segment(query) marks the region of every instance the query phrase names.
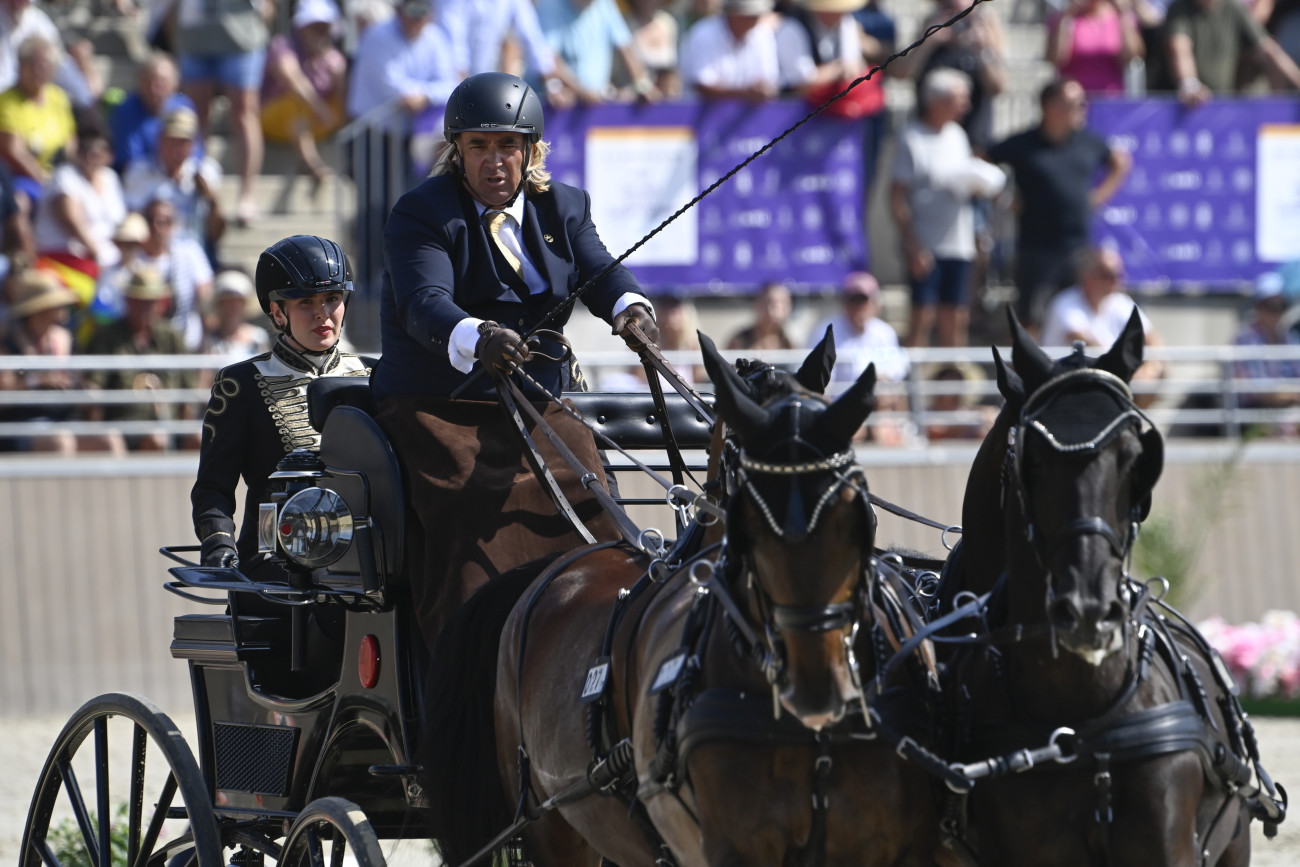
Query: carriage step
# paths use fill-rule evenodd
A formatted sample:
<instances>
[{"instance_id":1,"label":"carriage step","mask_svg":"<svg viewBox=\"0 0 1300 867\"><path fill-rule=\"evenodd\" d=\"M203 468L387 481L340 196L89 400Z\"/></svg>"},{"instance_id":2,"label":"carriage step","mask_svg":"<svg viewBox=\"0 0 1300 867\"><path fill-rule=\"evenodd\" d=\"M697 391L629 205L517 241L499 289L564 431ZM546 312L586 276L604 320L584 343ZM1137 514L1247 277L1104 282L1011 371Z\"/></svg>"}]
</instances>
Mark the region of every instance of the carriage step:
<instances>
[{"instance_id":1,"label":"carriage step","mask_svg":"<svg viewBox=\"0 0 1300 867\"><path fill-rule=\"evenodd\" d=\"M415 775L422 773L422 766L415 764L377 764L369 766L369 774L373 776L386 777L401 777Z\"/></svg>"}]
</instances>

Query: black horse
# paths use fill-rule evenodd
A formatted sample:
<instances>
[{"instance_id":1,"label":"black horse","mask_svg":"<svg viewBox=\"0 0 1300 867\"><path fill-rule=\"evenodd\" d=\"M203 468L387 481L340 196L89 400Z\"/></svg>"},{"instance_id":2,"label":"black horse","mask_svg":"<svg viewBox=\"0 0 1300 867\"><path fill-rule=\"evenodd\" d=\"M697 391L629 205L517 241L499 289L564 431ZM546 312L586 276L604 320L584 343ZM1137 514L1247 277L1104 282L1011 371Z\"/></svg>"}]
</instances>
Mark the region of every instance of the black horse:
<instances>
[{"instance_id":1,"label":"black horse","mask_svg":"<svg viewBox=\"0 0 1300 867\"><path fill-rule=\"evenodd\" d=\"M1011 315L1013 372L995 351L997 382L1006 403L975 459L964 498L964 540L948 565L943 598L972 606L969 594L987 594L975 643L963 646L948 664L952 748L979 780L966 803L955 795L944 824L954 846L978 864L1084 867L1095 865L1246 865L1250 858L1249 820L1254 814L1274 826L1284 811L1259 763L1253 736L1215 654L1189 624L1128 575L1129 556L1163 464L1162 439L1133 401L1128 383L1142 362L1143 332L1136 313L1115 345L1095 360L1077 352L1056 362L1044 354Z\"/></svg>"}]
</instances>

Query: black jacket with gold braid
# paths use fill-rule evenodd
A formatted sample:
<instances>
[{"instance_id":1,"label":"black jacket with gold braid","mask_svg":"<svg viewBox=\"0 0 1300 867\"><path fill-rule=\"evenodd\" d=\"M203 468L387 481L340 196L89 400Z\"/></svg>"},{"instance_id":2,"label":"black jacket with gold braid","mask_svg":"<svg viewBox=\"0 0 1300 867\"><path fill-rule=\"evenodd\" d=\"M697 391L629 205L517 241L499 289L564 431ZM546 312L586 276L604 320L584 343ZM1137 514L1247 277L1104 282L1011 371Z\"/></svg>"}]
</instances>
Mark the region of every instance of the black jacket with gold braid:
<instances>
[{"instance_id":1,"label":"black jacket with gold braid","mask_svg":"<svg viewBox=\"0 0 1300 867\"><path fill-rule=\"evenodd\" d=\"M311 381L324 376L368 377L373 360L334 349L321 356L304 355L290 348L282 335L268 352L225 368L216 377L204 417L202 442L197 478L191 493L193 525L200 541L217 532L235 533L236 485L242 476L247 490L237 547L242 564L250 564L257 550L257 510L267 492L267 480L285 454L297 448L318 449L321 435L308 422L306 391Z\"/></svg>"}]
</instances>

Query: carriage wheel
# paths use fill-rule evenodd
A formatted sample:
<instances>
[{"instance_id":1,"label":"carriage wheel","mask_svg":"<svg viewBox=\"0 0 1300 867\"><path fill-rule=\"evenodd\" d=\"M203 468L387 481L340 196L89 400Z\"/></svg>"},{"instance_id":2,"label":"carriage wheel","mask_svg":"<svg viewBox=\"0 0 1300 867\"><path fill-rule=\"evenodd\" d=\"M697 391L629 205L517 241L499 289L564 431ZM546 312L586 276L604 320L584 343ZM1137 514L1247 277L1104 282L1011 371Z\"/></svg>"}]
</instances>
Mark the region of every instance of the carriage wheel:
<instances>
[{"instance_id":1,"label":"carriage wheel","mask_svg":"<svg viewBox=\"0 0 1300 867\"><path fill-rule=\"evenodd\" d=\"M170 718L145 698L127 694L106 694L88 701L69 719L55 741L38 781L25 825L19 864L25 867L63 863L110 864L145 864L169 860L197 867L223 867L221 840L207 787L186 741Z\"/></svg>"},{"instance_id":2,"label":"carriage wheel","mask_svg":"<svg viewBox=\"0 0 1300 867\"><path fill-rule=\"evenodd\" d=\"M384 867L385 861L377 836L364 812L353 802L338 797L325 797L309 803L294 822L286 837L278 867L341 867L345 857L351 855L347 863L362 867Z\"/></svg>"}]
</instances>

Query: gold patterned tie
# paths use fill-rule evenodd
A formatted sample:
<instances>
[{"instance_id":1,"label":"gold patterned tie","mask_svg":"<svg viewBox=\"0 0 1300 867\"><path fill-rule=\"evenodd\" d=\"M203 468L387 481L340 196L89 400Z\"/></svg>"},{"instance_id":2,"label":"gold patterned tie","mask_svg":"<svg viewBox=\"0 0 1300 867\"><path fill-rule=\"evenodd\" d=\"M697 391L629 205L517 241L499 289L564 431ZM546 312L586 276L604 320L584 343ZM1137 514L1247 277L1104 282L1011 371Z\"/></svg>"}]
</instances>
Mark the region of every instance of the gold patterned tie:
<instances>
[{"instance_id":1,"label":"gold patterned tie","mask_svg":"<svg viewBox=\"0 0 1300 867\"><path fill-rule=\"evenodd\" d=\"M502 210L493 212L485 212L484 216L491 239L506 261L518 276L523 280L523 266L520 260L501 239L499 231L507 216Z\"/></svg>"}]
</instances>

